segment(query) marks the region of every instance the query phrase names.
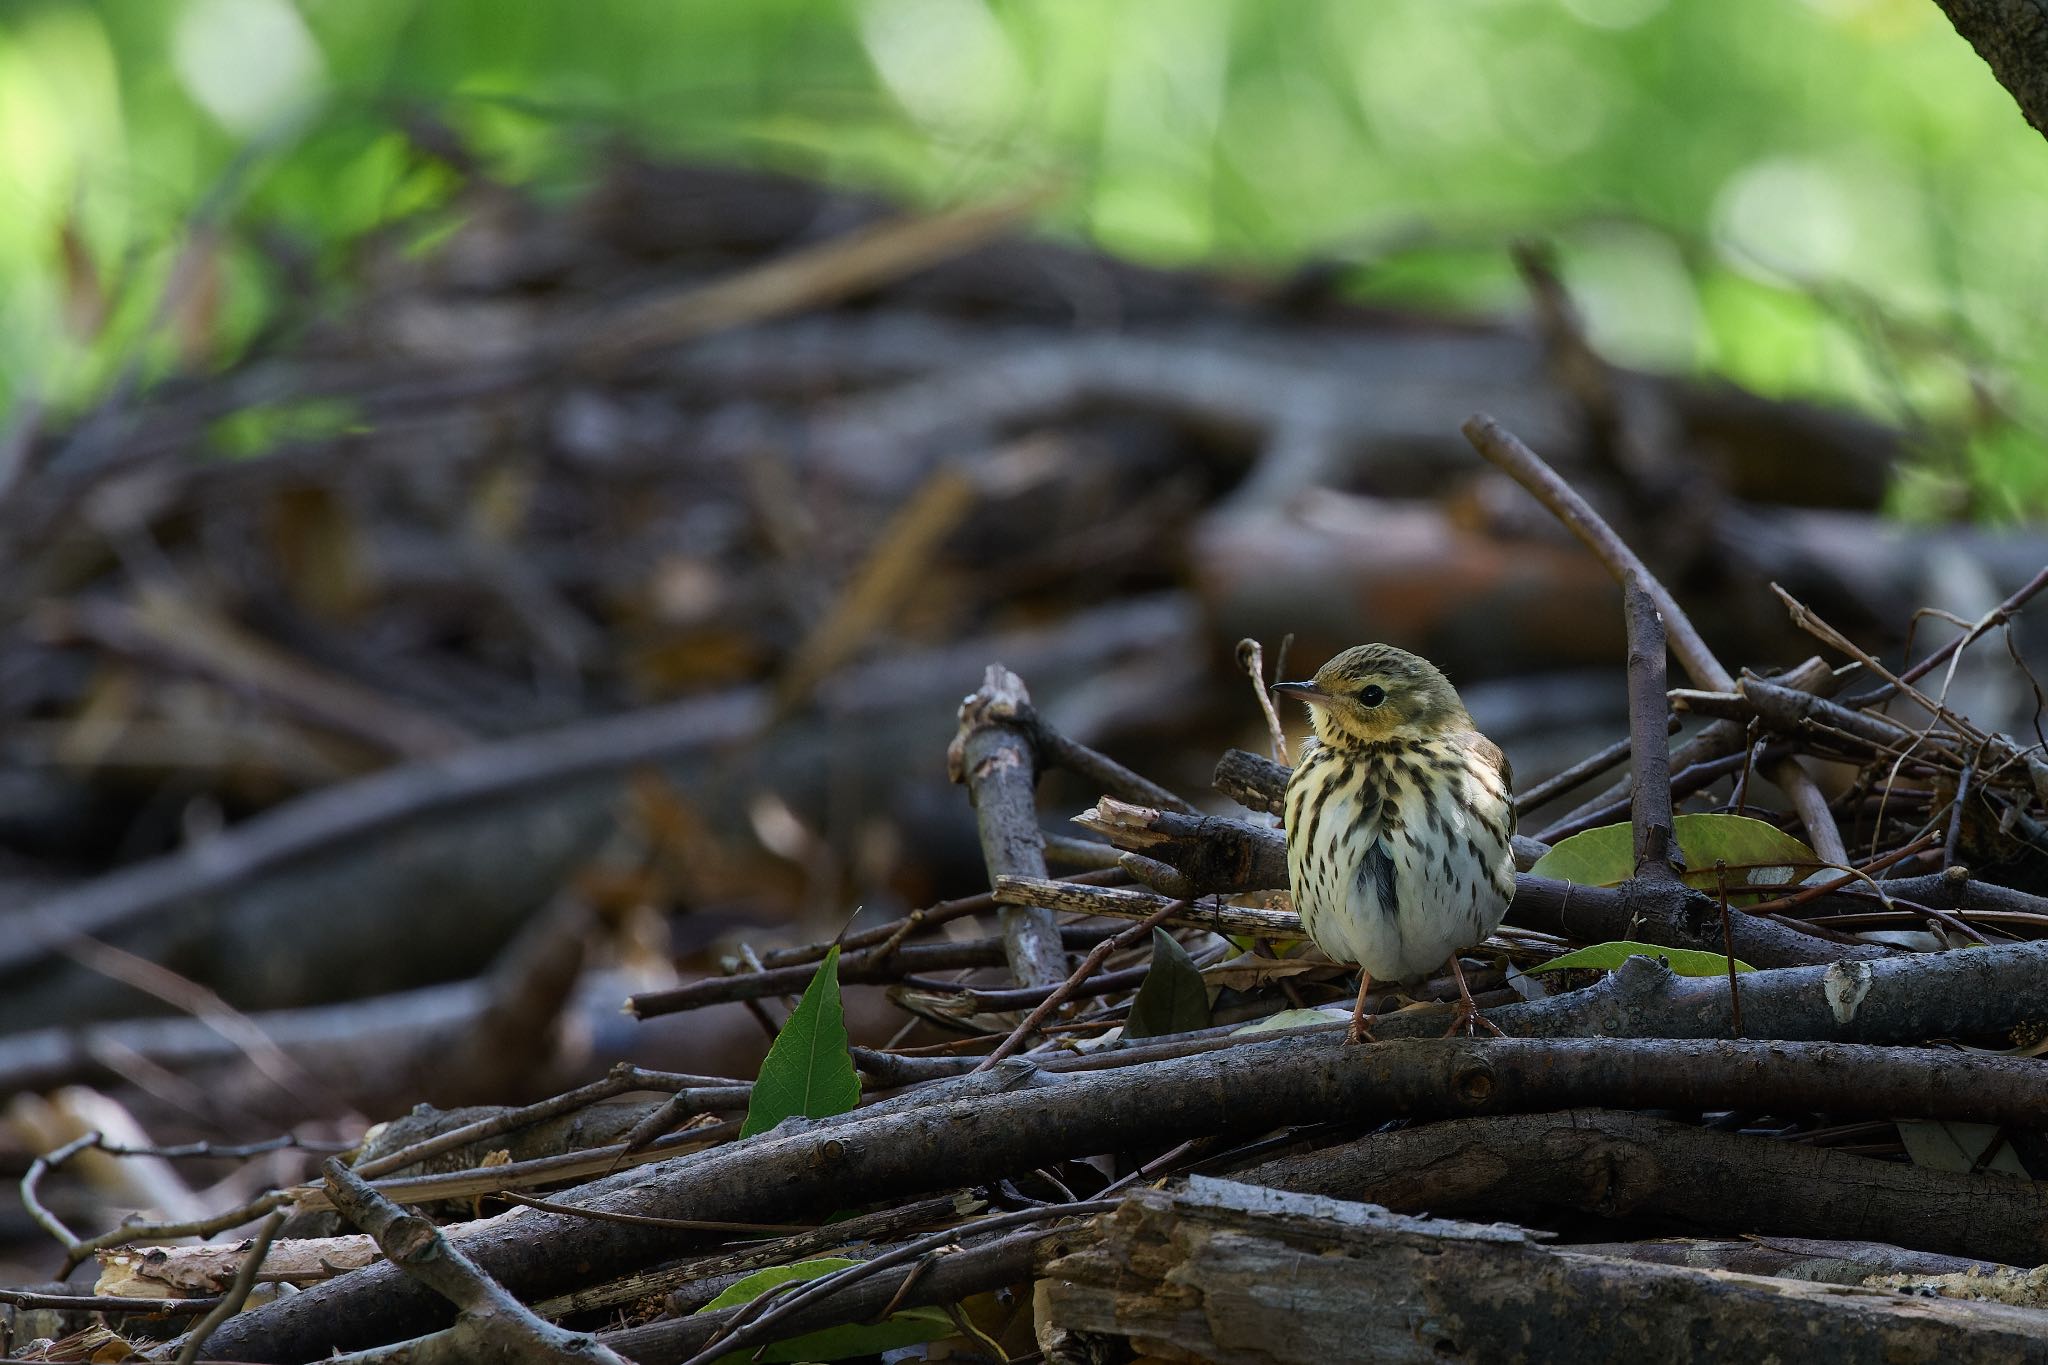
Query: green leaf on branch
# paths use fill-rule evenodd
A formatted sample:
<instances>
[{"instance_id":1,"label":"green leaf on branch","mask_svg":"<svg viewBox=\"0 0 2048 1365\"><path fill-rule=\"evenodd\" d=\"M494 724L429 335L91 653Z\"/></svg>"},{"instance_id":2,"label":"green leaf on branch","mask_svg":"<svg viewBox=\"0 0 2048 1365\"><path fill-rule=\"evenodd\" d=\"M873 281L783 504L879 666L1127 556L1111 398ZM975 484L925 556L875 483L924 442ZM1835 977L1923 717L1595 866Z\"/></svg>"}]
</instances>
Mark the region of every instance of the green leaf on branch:
<instances>
[{"instance_id":1,"label":"green leaf on branch","mask_svg":"<svg viewBox=\"0 0 2048 1365\"><path fill-rule=\"evenodd\" d=\"M1813 869L1819 858L1805 843L1764 822L1743 816L1707 813L1677 815L1673 822L1678 849L1686 869L1681 876L1687 885L1713 894L1717 889L1715 862L1724 862L1731 903L1741 905L1778 895ZM1615 886L1635 874L1632 827L1625 823L1588 830L1558 842L1530 869L1531 875L1595 886Z\"/></svg>"},{"instance_id":2,"label":"green leaf on branch","mask_svg":"<svg viewBox=\"0 0 2048 1365\"><path fill-rule=\"evenodd\" d=\"M1211 1021L1207 982L1179 942L1162 928L1154 927L1151 967L1135 998L1122 1035L1129 1039L1188 1032L1207 1027Z\"/></svg>"},{"instance_id":3,"label":"green leaf on branch","mask_svg":"<svg viewBox=\"0 0 2048 1365\"><path fill-rule=\"evenodd\" d=\"M796 1007L774 1041L755 1082L741 1136L747 1137L769 1130L790 1116L819 1118L852 1111L860 1097L860 1083L850 1056L837 975L838 945L830 948Z\"/></svg>"},{"instance_id":4,"label":"green leaf on branch","mask_svg":"<svg viewBox=\"0 0 2048 1365\"><path fill-rule=\"evenodd\" d=\"M955 1326L942 1308L920 1307L902 1311L879 1323L846 1325L827 1328L769 1346L758 1355L744 1349L719 1358L718 1365L734 1365L741 1361L785 1362L830 1361L875 1354L938 1339L955 1333ZM860 1263L843 1257L824 1257L760 1270L735 1283L697 1311L704 1314L748 1303L776 1286L790 1282L813 1280Z\"/></svg>"},{"instance_id":5,"label":"green leaf on branch","mask_svg":"<svg viewBox=\"0 0 2048 1365\"><path fill-rule=\"evenodd\" d=\"M1663 961L1676 975L1698 977L1726 976L1728 969L1728 959L1722 955L1703 951L1681 949L1625 940L1594 945L1560 956L1528 970L1532 973L1571 969L1592 970L1614 970L1630 956L1639 955ZM1737 972L1750 972L1756 969L1737 958L1734 965Z\"/></svg>"},{"instance_id":6,"label":"green leaf on branch","mask_svg":"<svg viewBox=\"0 0 2048 1365\"><path fill-rule=\"evenodd\" d=\"M1233 1030L1231 1037L1307 1026L1332 1025L1343 1021L1336 1016L1321 1010L1302 1008L1294 1008L1281 1011Z\"/></svg>"}]
</instances>

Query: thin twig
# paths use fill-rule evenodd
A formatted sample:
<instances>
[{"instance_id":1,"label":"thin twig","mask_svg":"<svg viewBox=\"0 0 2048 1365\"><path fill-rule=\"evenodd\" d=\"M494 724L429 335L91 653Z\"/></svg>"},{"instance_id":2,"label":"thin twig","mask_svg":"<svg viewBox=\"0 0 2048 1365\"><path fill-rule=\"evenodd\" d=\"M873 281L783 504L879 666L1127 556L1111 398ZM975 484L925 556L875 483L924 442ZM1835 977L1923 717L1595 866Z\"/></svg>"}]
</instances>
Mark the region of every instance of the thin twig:
<instances>
[{"instance_id":1,"label":"thin twig","mask_svg":"<svg viewBox=\"0 0 2048 1365\"><path fill-rule=\"evenodd\" d=\"M838 976L842 984L881 984L896 981L906 974L1004 965L1008 960L1002 939L988 938L925 944L880 943L841 957ZM754 972L737 972L729 976L706 977L677 987L639 993L627 998L626 1012L641 1020L704 1006L801 991L815 972L814 964L802 963ZM1059 930L1062 947L1078 951L1094 946L1103 932L1079 926L1065 926ZM1062 879L1080 886L1128 879L1120 868L1113 877L1072 878ZM992 893L982 898L990 909L999 906Z\"/></svg>"},{"instance_id":2,"label":"thin twig","mask_svg":"<svg viewBox=\"0 0 2048 1365\"><path fill-rule=\"evenodd\" d=\"M355 1174L364 1179L373 1179L422 1162L446 1152L569 1113L645 1085L626 1064L618 1064L605 1078L532 1104L489 1116L410 1145L354 1167Z\"/></svg>"},{"instance_id":3,"label":"thin twig","mask_svg":"<svg viewBox=\"0 0 2048 1365\"><path fill-rule=\"evenodd\" d=\"M406 1212L334 1157L322 1166L330 1200L350 1221L373 1238L395 1266L455 1305L462 1314L462 1326L473 1329L490 1353L508 1352L508 1358L588 1362L594 1365L626 1365L622 1358L586 1334L569 1332L538 1317L472 1260L455 1242L424 1217Z\"/></svg>"},{"instance_id":4,"label":"thin twig","mask_svg":"<svg viewBox=\"0 0 2048 1365\"><path fill-rule=\"evenodd\" d=\"M216 1295L190 1299L165 1299L133 1297L122 1295L74 1295L45 1293L16 1289L0 1289L0 1304L27 1309L43 1309L61 1312L86 1312L162 1316L197 1316L208 1312L222 1301L222 1296Z\"/></svg>"},{"instance_id":5,"label":"thin twig","mask_svg":"<svg viewBox=\"0 0 2048 1365\"><path fill-rule=\"evenodd\" d=\"M1942 867L1945 869L1955 864L1958 845L1962 829L1965 809L1975 768L1973 764L1966 763L1959 776L1955 793L1951 805L1950 816L1942 849Z\"/></svg>"},{"instance_id":6,"label":"thin twig","mask_svg":"<svg viewBox=\"0 0 2048 1365\"><path fill-rule=\"evenodd\" d=\"M1929 834L1887 854L1866 862L1859 868L1849 870L1839 877L1826 882L1805 886L1795 893L1749 907L1747 913L1758 915L1781 912L1837 892L1859 881L1876 885L1869 874L1882 870L1927 850L1934 842Z\"/></svg>"},{"instance_id":7,"label":"thin twig","mask_svg":"<svg viewBox=\"0 0 2048 1365\"><path fill-rule=\"evenodd\" d=\"M1697 686L1714 691L1734 691L1736 680L1711 652L1674 599L1640 559L1575 490L1531 450L1492 418L1478 413L1461 427L1469 442L1491 462L1517 480L1566 525L1623 584L1631 574L1639 576L1662 617L1671 648ZM1791 796L1811 844L1827 860L1846 863L1849 859L1823 794L1794 756L1775 763L1768 774Z\"/></svg>"},{"instance_id":8,"label":"thin twig","mask_svg":"<svg viewBox=\"0 0 2048 1365\"><path fill-rule=\"evenodd\" d=\"M1726 964L1730 1001L1732 1037L1739 1038L1743 1036L1739 987L1738 987L1732 922L1730 918L1725 860L1717 859L1715 865L1717 896L1724 941L1724 956Z\"/></svg>"},{"instance_id":9,"label":"thin twig","mask_svg":"<svg viewBox=\"0 0 2048 1365\"><path fill-rule=\"evenodd\" d=\"M177 1221L125 1223L116 1228L80 1242L68 1250L65 1273L99 1251L144 1240L163 1241L184 1237L208 1237L251 1222L294 1202L289 1191L271 1190L236 1208L208 1217Z\"/></svg>"},{"instance_id":10,"label":"thin twig","mask_svg":"<svg viewBox=\"0 0 2048 1365\"><path fill-rule=\"evenodd\" d=\"M589 1209L577 1205L541 1199L507 1190L498 1192L496 1196L508 1202L545 1211L583 1217L625 1225L688 1231L709 1231L748 1235L765 1233L790 1234L816 1231L814 1225L808 1225L663 1218Z\"/></svg>"},{"instance_id":11,"label":"thin twig","mask_svg":"<svg viewBox=\"0 0 2048 1365\"><path fill-rule=\"evenodd\" d=\"M1938 648L1928 656L1899 674L1898 681L1903 684L1911 684L1940 665L1991 628L2008 620L2048 584L2048 566L2041 571L1992 610L1967 632ZM1864 699L1866 705L1874 705L1888 698L1892 689L1888 687L1877 694Z\"/></svg>"},{"instance_id":12,"label":"thin twig","mask_svg":"<svg viewBox=\"0 0 2048 1365\"><path fill-rule=\"evenodd\" d=\"M177 1009L209 1027L236 1048L259 1074L309 1112L318 1112L333 1099L331 1093L263 1031L262 1027L211 989L139 955L82 933L66 937L56 945L61 952L92 972L131 987Z\"/></svg>"},{"instance_id":13,"label":"thin twig","mask_svg":"<svg viewBox=\"0 0 2048 1365\"><path fill-rule=\"evenodd\" d=\"M21 1202L33 1221L45 1230L65 1248L67 1254L66 1273L84 1258L73 1254L82 1242L40 1199L40 1183L47 1174L63 1166L79 1153L100 1143L101 1133L90 1130L51 1152L39 1155L32 1160L20 1183L19 1190Z\"/></svg>"},{"instance_id":14,"label":"thin twig","mask_svg":"<svg viewBox=\"0 0 2048 1365\"><path fill-rule=\"evenodd\" d=\"M1122 765L1106 755L1061 733L1034 712L1033 717L1038 748L1043 759L1097 785L1103 791L1122 799L1193 814L1196 809L1183 798Z\"/></svg>"},{"instance_id":15,"label":"thin twig","mask_svg":"<svg viewBox=\"0 0 2048 1365\"><path fill-rule=\"evenodd\" d=\"M1609 770L1630 756L1632 739L1626 736L1515 796L1514 803L1517 816L1523 816ZM1681 722L1675 714L1667 717L1667 737L1678 732Z\"/></svg>"},{"instance_id":16,"label":"thin twig","mask_svg":"<svg viewBox=\"0 0 2048 1365\"><path fill-rule=\"evenodd\" d=\"M1174 899L1124 932L1096 946L1076 969L1021 1022L1004 1041L975 1068L976 1073L985 1071L1017 1051L1027 1037L1085 982L1112 953L1149 938L1152 929L1187 907L1188 901Z\"/></svg>"},{"instance_id":17,"label":"thin twig","mask_svg":"<svg viewBox=\"0 0 2048 1365\"><path fill-rule=\"evenodd\" d=\"M1740 817L1745 815L1749 796L1750 781L1755 762L1764 747L1763 741L1758 738L1759 720L1753 716L1748 723L1741 770L1732 797L1733 814Z\"/></svg>"},{"instance_id":18,"label":"thin twig","mask_svg":"<svg viewBox=\"0 0 2048 1365\"><path fill-rule=\"evenodd\" d=\"M254 1286L271 1244L289 1216L289 1209L277 1208L270 1213L251 1240L228 1290L188 1335L175 1358L175 1365L193 1365L206 1340L221 1323L241 1310Z\"/></svg>"},{"instance_id":19,"label":"thin twig","mask_svg":"<svg viewBox=\"0 0 2048 1365\"><path fill-rule=\"evenodd\" d=\"M1291 764L1283 727L1272 701L1264 674L1263 651L1261 643L1257 639L1246 638L1239 641L1236 652L1237 665L1251 680L1256 699L1267 725L1273 761L1284 764Z\"/></svg>"},{"instance_id":20,"label":"thin twig","mask_svg":"<svg viewBox=\"0 0 2048 1365\"><path fill-rule=\"evenodd\" d=\"M685 1361L682 1365L705 1365L759 1341L777 1323L807 1305L891 1267L934 1253L964 1236L1061 1217L1087 1216L1114 1211L1119 1206L1116 1200L1097 1200L1080 1203L1051 1205L992 1216L914 1240L875 1257L808 1282L747 1325L731 1331Z\"/></svg>"},{"instance_id":21,"label":"thin twig","mask_svg":"<svg viewBox=\"0 0 2048 1365\"><path fill-rule=\"evenodd\" d=\"M1676 601L1641 560L1576 491L1527 446L1490 416L1477 413L1462 425L1463 434L1482 456L1511 476L1551 512L1624 584L1631 574L1639 576L1663 618L1671 649L1698 686L1717 691L1733 691L1736 679L1716 659Z\"/></svg>"}]
</instances>

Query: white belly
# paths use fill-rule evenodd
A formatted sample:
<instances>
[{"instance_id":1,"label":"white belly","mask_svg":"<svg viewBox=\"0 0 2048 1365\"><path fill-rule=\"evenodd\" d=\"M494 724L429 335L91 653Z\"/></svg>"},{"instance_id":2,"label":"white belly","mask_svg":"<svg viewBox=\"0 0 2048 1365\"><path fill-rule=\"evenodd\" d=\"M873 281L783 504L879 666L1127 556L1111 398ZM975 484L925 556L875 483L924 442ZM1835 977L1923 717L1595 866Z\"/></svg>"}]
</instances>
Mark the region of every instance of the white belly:
<instances>
[{"instance_id":1,"label":"white belly","mask_svg":"<svg viewBox=\"0 0 2048 1365\"><path fill-rule=\"evenodd\" d=\"M1398 749L1387 757L1349 760L1350 773L1315 809L1310 783L1290 784L1286 803L1289 826L1288 857L1294 904L1316 946L1334 960L1357 964L1379 981L1412 981L1442 969L1452 954L1481 942L1500 924L1512 894L1514 869L1504 808L1509 800L1504 784L1487 781L1462 765L1449 778L1456 795L1430 800L1424 793L1422 764ZM1345 762L1319 748L1304 757L1297 783L1311 766ZM1433 770L1428 779L1439 786L1447 779Z\"/></svg>"}]
</instances>

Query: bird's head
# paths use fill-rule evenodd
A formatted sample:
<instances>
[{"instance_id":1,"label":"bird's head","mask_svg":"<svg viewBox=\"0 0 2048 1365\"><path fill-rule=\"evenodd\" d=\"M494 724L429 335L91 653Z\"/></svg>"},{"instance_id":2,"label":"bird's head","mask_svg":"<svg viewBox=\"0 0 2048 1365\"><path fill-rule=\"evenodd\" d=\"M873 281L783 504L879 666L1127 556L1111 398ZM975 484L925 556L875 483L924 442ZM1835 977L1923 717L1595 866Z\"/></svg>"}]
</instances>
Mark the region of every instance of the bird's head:
<instances>
[{"instance_id":1,"label":"bird's head","mask_svg":"<svg viewBox=\"0 0 2048 1365\"><path fill-rule=\"evenodd\" d=\"M1311 681L1274 684L1273 692L1306 702L1318 740L1335 749L1391 740L1423 739L1472 726L1470 718L1451 683L1434 665L1416 655L1383 643L1348 648L1325 663Z\"/></svg>"}]
</instances>

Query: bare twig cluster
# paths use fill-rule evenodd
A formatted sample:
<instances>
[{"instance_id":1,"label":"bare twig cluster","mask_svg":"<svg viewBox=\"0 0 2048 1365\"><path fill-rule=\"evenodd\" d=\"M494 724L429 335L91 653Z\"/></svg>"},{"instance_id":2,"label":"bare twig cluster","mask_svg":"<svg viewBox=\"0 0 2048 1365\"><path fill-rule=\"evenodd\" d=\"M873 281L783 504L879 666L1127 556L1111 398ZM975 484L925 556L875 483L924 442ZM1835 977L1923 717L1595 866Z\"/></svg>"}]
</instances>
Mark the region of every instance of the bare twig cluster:
<instances>
[{"instance_id":1,"label":"bare twig cluster","mask_svg":"<svg viewBox=\"0 0 2048 1365\"><path fill-rule=\"evenodd\" d=\"M690 186L634 167L584 224L618 274L586 293L537 232L453 244L440 283L389 262L392 308L195 389L124 395L76 432L34 442L5 551L43 617L13 676L43 679L20 740L132 770L164 718L233 703L266 727L256 754L180 756L240 819L209 836L35 898L0 942L1 1007L46 1028L0 1036L0 1082L25 1092L116 1080L210 1131L263 1132L331 1097L324 1128L272 1144L153 1146L104 1121L39 1144L21 1198L63 1265L94 1264L102 1282L0 1292L70 1331L95 1312L151 1358L711 1360L836 1327L951 1339L960 1358L1082 1360L1131 1330L1230 1359L1213 1326L1289 1341L1227 1290L1309 1250L1330 1295L1300 1316L1301 1359L1320 1359L1334 1305L1412 1303L1432 1257L1458 1267L1456 1352L1640 1299L1707 1315L1763 1354L1826 1332L1899 1354L2019 1349L2040 1331L1988 1309L1905 1313L1895 1294L1790 1288L1800 1276L1964 1278L2026 1291L2012 1268L2048 1260L2039 1185L2048 987L2048 755L1954 700L1950 679L2021 619L2046 569L1897 667L1895 604L1844 592L1802 523L1745 508L1764 476L1705 479L1669 449L1736 420L1712 401L1599 363L1538 256L1524 259L1576 434L1512 384L1485 395L1544 449L1588 448L1554 467L1494 418L1466 422L1465 476L1556 627L1558 656L1598 665L1626 703L1521 794L1514 904L1465 969L1498 1041L1439 1041L1449 980L1376 997L1378 1045L1341 1047L1350 971L1309 948L1286 895L1284 733L1212 647L1303 603L1305 652L1360 624L1353 596L1301 585L1382 581L1367 552L1404 534L1413 577L1479 513L1325 485L1418 486L1455 444L1407 338L1296 345L1276 316L1213 346L1186 319L1242 324L1190 278L1110 269L1130 333L1076 334L1065 314L1097 261L997 239L1017 206L903 220L772 182L674 278L638 256L633 233L691 219ZM747 1127L769 1078L709 1040L721 1019L786 1039L827 982L855 1040L858 1106ZM223 418L270 392L336 396L397 437L340 475L346 430L233 466L195 459ZM189 1163L226 1178L220 1195L111 1226L74 1183ZM474 340L479 302L532 304L497 347L425 372L398 323ZM1690 817L1738 814L1778 841L1765 861L1687 856ZM679 938L722 913L748 941L710 973L703 943L639 944L649 904L673 908ZM1584 833L1626 848L1612 877L1559 874L1564 842ZM893 811L911 770L954 780L949 819ZM1864 433L1811 416L1814 458L1861 468ZM425 458L481 418L547 450L477 440L470 464ZM1165 1281L1202 1285L1242 1319L1174 1320ZM191 1019L107 1022L106 979ZM1493 1285L1549 1285L1542 1315L1479 1314ZM1670 1344L1651 1335L1587 1336L1580 1359L1639 1359ZM1801 641L1791 668L1746 672L1731 641ZM1625 943L1636 950L1577 973L1536 970L1568 951ZM849 870L884 834L903 847L894 879ZM1024 299L1006 332L977 321L989 296ZM422 1110L355 1137L423 1094L475 1109ZM1182 476L1191 448L1231 472L1205 485ZM106 514L87 538L60 510L89 503ZM981 869L971 888L936 874L965 855ZM848 887L885 907L847 924ZM1510 660L1516 631L1472 617ZM170 1245L257 1226L248 1242ZM1466 605L1507 597L1501 570Z\"/></svg>"}]
</instances>

